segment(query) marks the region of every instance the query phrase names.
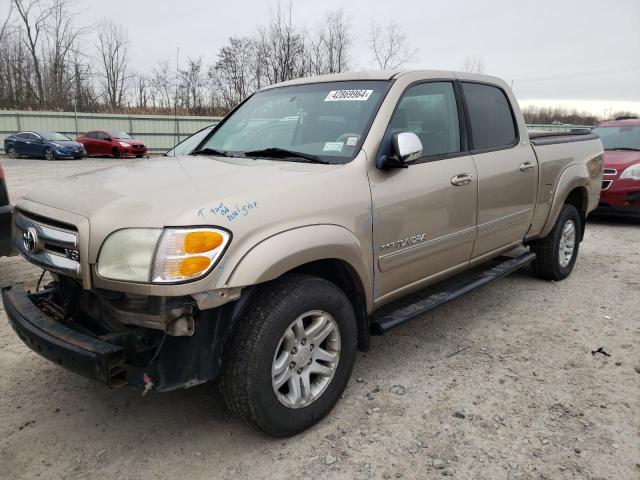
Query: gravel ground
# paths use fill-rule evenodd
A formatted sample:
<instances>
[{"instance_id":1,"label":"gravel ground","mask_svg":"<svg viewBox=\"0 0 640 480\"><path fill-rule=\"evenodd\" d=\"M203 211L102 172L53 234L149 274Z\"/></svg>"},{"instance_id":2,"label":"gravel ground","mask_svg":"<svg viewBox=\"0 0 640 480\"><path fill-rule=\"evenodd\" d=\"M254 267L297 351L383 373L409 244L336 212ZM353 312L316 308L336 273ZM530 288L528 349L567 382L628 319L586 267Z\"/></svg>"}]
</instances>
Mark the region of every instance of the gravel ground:
<instances>
[{"instance_id":1,"label":"gravel ground","mask_svg":"<svg viewBox=\"0 0 640 480\"><path fill-rule=\"evenodd\" d=\"M536 280L526 268L372 341L371 352L359 355L352 379L342 400L325 420L308 431L288 440L275 440L258 433L230 415L213 397L212 387L204 385L189 390L144 396L133 390L112 391L55 366L30 351L16 338L0 308L0 477L9 479L180 478L436 478L447 476L462 479L640 479L640 222L600 220L589 223L576 268L571 278L558 283ZM103 159L52 163L1 158L13 200L50 179L123 161ZM39 273L19 258L0 258L0 282L18 282L32 288ZM591 352L601 347L611 356Z\"/></svg>"}]
</instances>

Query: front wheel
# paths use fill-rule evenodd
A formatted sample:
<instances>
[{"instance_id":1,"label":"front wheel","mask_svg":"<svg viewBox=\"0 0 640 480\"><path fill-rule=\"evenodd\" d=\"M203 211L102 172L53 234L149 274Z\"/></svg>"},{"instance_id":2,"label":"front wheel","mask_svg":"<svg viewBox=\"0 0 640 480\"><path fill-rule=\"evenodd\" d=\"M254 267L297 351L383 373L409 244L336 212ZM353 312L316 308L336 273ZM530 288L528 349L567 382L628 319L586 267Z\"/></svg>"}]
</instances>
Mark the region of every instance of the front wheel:
<instances>
[{"instance_id":1,"label":"front wheel","mask_svg":"<svg viewBox=\"0 0 640 480\"><path fill-rule=\"evenodd\" d=\"M7 150L8 157L11 159L15 159L19 157L15 148L11 146Z\"/></svg>"},{"instance_id":2,"label":"front wheel","mask_svg":"<svg viewBox=\"0 0 640 480\"><path fill-rule=\"evenodd\" d=\"M573 269L578 255L581 226L581 219L577 210L573 205L565 204L562 208L554 226L551 231L545 238L535 241L530 249L538 256L532 263L532 268L535 274L541 278L559 281L569 276Z\"/></svg>"},{"instance_id":3,"label":"front wheel","mask_svg":"<svg viewBox=\"0 0 640 480\"><path fill-rule=\"evenodd\" d=\"M225 350L222 374L220 380L223 394L228 407L246 421L271 435L282 437L293 435L302 431L321 420L334 406L347 385L354 363L357 346L357 328L353 309L346 295L332 283L317 277L296 274L286 276L264 285L238 321L238 326Z\"/></svg>"},{"instance_id":4,"label":"front wheel","mask_svg":"<svg viewBox=\"0 0 640 480\"><path fill-rule=\"evenodd\" d=\"M52 148L46 147L44 151L44 158L49 161L55 160L55 155Z\"/></svg>"},{"instance_id":5,"label":"front wheel","mask_svg":"<svg viewBox=\"0 0 640 480\"><path fill-rule=\"evenodd\" d=\"M115 148L112 151L112 153L113 157L117 159L122 158L122 155L119 149Z\"/></svg>"}]
</instances>

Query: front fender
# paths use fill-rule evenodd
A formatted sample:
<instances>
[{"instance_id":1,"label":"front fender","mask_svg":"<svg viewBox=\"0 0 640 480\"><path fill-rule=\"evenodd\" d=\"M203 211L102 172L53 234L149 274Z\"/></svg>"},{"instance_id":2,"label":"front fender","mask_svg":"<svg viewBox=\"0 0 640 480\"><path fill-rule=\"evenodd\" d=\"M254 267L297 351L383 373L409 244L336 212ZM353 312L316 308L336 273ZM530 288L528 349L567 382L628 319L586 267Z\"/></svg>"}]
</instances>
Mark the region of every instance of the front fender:
<instances>
[{"instance_id":1,"label":"front fender","mask_svg":"<svg viewBox=\"0 0 640 480\"><path fill-rule=\"evenodd\" d=\"M297 267L315 261L333 259L341 260L349 264L359 277L369 304L371 300L371 260L370 247L363 245L351 231L338 225L323 224L301 227L282 232L262 240L249 250L234 267L225 283L228 288L249 286L272 280Z\"/></svg>"}]
</instances>

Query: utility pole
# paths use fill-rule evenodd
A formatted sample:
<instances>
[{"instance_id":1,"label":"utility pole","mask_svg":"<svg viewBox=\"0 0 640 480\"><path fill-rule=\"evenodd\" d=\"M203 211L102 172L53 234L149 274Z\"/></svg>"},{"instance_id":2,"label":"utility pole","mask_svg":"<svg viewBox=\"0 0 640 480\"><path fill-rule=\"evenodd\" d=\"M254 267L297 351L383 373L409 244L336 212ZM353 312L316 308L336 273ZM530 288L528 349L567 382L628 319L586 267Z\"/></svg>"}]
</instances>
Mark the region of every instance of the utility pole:
<instances>
[{"instance_id":1,"label":"utility pole","mask_svg":"<svg viewBox=\"0 0 640 480\"><path fill-rule=\"evenodd\" d=\"M175 122L174 129L174 145L180 142L179 141L180 136L178 119L177 112L177 106L179 83L179 47L178 45L176 55L176 75L175 79L176 83L175 85L174 108L174 118Z\"/></svg>"}]
</instances>

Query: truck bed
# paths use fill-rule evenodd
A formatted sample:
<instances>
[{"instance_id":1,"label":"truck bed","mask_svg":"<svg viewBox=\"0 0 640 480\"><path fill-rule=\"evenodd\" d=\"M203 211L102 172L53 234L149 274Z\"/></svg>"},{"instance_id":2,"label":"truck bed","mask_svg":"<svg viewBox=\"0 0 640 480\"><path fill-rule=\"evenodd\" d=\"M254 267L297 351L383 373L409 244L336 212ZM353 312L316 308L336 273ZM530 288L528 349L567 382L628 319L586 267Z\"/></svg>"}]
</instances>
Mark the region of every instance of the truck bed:
<instances>
[{"instance_id":1,"label":"truck bed","mask_svg":"<svg viewBox=\"0 0 640 480\"><path fill-rule=\"evenodd\" d=\"M536 146L585 141L600 138L596 134L589 132L529 132L529 137L532 144Z\"/></svg>"}]
</instances>

